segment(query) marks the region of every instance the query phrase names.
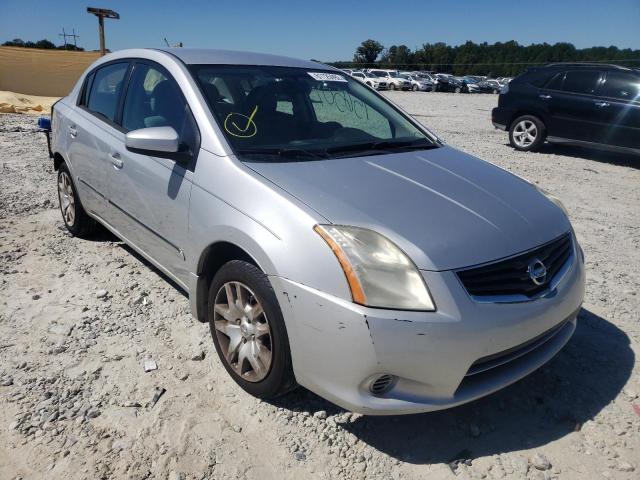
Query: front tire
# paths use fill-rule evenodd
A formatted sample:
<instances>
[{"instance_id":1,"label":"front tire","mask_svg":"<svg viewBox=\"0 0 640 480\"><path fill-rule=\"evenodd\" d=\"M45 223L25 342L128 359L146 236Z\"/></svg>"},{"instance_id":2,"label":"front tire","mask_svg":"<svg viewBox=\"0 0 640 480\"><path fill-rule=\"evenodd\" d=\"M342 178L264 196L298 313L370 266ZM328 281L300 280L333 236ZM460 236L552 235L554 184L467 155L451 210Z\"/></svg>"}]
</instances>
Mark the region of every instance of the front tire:
<instances>
[{"instance_id":1,"label":"front tire","mask_svg":"<svg viewBox=\"0 0 640 480\"><path fill-rule=\"evenodd\" d=\"M389 84L389 88L390 90L394 90L396 89L395 84L391 83Z\"/></svg>"},{"instance_id":2,"label":"front tire","mask_svg":"<svg viewBox=\"0 0 640 480\"><path fill-rule=\"evenodd\" d=\"M544 124L539 118L532 115L524 115L515 119L512 123L509 130L509 141L513 148L520 151L535 151L539 149L544 142L546 137L546 129Z\"/></svg>"},{"instance_id":3,"label":"front tire","mask_svg":"<svg viewBox=\"0 0 640 480\"><path fill-rule=\"evenodd\" d=\"M234 260L222 266L212 280L209 291L208 318L215 348L222 363L229 374L237 384L251 395L264 399L274 398L282 395L297 387L293 372L288 337L282 314L275 294L267 276L254 265L244 261Z\"/></svg>"},{"instance_id":4,"label":"front tire","mask_svg":"<svg viewBox=\"0 0 640 480\"><path fill-rule=\"evenodd\" d=\"M86 213L77 194L77 191L73 182L71 174L65 162L62 162L58 169L58 194L60 209L65 226L70 233L74 236L81 237L89 235L95 230L96 222L90 217Z\"/></svg>"}]
</instances>

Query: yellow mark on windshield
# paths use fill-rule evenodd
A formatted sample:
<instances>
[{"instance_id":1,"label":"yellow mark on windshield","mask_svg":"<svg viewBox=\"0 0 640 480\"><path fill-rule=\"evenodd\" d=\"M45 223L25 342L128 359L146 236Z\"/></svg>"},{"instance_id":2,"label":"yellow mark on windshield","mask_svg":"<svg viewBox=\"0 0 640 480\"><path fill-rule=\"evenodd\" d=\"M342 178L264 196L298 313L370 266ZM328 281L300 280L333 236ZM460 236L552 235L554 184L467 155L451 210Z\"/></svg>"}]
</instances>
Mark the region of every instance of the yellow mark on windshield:
<instances>
[{"instance_id":1,"label":"yellow mark on windshield","mask_svg":"<svg viewBox=\"0 0 640 480\"><path fill-rule=\"evenodd\" d=\"M257 104L249 116L234 112L228 114L224 122L224 128L230 135L241 138L249 138L255 136L257 132L257 126L253 120L258 110Z\"/></svg>"}]
</instances>

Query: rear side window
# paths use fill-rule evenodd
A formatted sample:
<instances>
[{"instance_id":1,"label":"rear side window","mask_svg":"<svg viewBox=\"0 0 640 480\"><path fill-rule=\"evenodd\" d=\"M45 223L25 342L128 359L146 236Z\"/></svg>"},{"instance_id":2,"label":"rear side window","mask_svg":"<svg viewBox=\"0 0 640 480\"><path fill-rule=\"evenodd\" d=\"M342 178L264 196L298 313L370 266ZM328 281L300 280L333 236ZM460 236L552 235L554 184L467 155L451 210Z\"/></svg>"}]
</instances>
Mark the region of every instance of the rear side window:
<instances>
[{"instance_id":1,"label":"rear side window","mask_svg":"<svg viewBox=\"0 0 640 480\"><path fill-rule=\"evenodd\" d=\"M559 72L550 79L544 86L546 89L555 90L561 90L562 88L563 83L565 75L565 72Z\"/></svg>"},{"instance_id":2,"label":"rear side window","mask_svg":"<svg viewBox=\"0 0 640 480\"><path fill-rule=\"evenodd\" d=\"M557 73L553 71L543 70L534 70L526 73L518 80L527 82L536 87L541 88L546 85L553 76Z\"/></svg>"},{"instance_id":3,"label":"rear side window","mask_svg":"<svg viewBox=\"0 0 640 480\"><path fill-rule=\"evenodd\" d=\"M600 71L568 71L566 74L563 87L563 90L569 92L583 94L593 94L597 87L600 76Z\"/></svg>"},{"instance_id":4,"label":"rear side window","mask_svg":"<svg viewBox=\"0 0 640 480\"><path fill-rule=\"evenodd\" d=\"M607 78L602 89L602 95L608 97L619 99L640 101L640 76L625 72L618 72L612 71L607 74Z\"/></svg>"},{"instance_id":5,"label":"rear side window","mask_svg":"<svg viewBox=\"0 0 640 480\"><path fill-rule=\"evenodd\" d=\"M90 88L89 95L86 105L89 110L100 115L114 123L120 94L123 86L123 81L128 68L128 63L117 63L108 65L97 70L93 76L93 81Z\"/></svg>"}]
</instances>

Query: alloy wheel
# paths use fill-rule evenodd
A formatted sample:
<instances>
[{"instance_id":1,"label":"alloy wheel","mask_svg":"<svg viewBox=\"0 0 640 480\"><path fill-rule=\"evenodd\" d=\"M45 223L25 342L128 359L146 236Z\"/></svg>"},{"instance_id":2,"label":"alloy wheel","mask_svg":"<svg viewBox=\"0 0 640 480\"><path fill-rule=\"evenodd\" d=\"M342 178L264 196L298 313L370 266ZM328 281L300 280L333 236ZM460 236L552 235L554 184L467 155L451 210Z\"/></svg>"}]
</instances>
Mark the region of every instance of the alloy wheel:
<instances>
[{"instance_id":1,"label":"alloy wheel","mask_svg":"<svg viewBox=\"0 0 640 480\"><path fill-rule=\"evenodd\" d=\"M269 373L273 358L271 330L268 319L262 306L252 291L245 285L239 282L232 281L224 284L218 291L215 298L214 313L214 323L217 339L224 354L224 359L240 378L250 382L258 382L264 379Z\"/></svg>"},{"instance_id":2,"label":"alloy wheel","mask_svg":"<svg viewBox=\"0 0 640 480\"><path fill-rule=\"evenodd\" d=\"M64 221L68 226L72 226L74 224L76 213L74 193L69 175L66 171L60 173L58 180L58 190L60 206Z\"/></svg>"},{"instance_id":3,"label":"alloy wheel","mask_svg":"<svg viewBox=\"0 0 640 480\"><path fill-rule=\"evenodd\" d=\"M530 120L521 120L515 127L513 133L513 137L514 141L518 146L522 148L526 148L530 146L537 138L538 132L537 128L534 122Z\"/></svg>"}]
</instances>

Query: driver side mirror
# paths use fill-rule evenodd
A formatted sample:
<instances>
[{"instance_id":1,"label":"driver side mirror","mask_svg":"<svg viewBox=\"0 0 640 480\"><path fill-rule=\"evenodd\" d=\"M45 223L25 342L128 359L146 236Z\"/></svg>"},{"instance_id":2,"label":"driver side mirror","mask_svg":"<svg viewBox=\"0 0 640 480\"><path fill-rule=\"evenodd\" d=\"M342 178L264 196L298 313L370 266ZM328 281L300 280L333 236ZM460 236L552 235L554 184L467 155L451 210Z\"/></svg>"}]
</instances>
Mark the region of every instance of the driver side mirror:
<instances>
[{"instance_id":1,"label":"driver side mirror","mask_svg":"<svg viewBox=\"0 0 640 480\"><path fill-rule=\"evenodd\" d=\"M125 146L130 150L139 153L145 153L149 155L156 153L174 153L179 151L179 138L178 134L174 128L169 126L163 126L161 127L152 127L133 130L127 133L125 137Z\"/></svg>"}]
</instances>

